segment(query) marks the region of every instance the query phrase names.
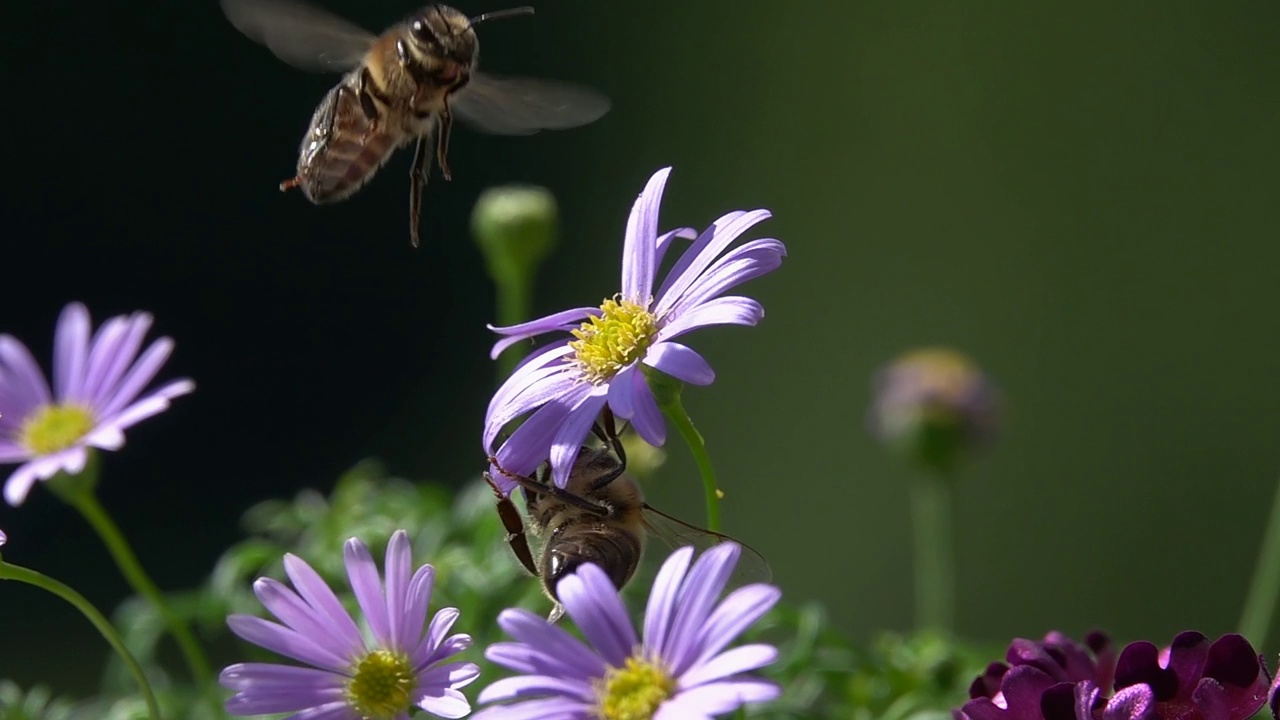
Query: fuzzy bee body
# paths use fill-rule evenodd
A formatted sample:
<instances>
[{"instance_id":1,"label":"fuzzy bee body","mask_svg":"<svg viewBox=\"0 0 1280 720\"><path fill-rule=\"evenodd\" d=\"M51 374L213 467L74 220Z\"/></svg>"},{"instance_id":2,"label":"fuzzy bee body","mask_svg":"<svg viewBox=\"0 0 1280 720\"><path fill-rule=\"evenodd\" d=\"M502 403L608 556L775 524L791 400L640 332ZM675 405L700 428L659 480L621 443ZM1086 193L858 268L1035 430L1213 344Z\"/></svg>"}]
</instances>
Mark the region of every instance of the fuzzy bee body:
<instances>
[{"instance_id":1,"label":"fuzzy bee body","mask_svg":"<svg viewBox=\"0 0 1280 720\"><path fill-rule=\"evenodd\" d=\"M301 142L295 176L280 184L282 190L298 187L314 205L344 201L367 183L398 149L415 143L415 156L411 171L410 242L417 247L420 201L430 171L432 148L445 180L452 178L447 159L450 130L455 119L486 133L516 135L583 125L601 117L610 108L607 98L593 91L559 82L516 77L504 78L477 72L478 42L473 26L486 19L507 15L532 13L532 8L519 8L470 18L450 6L429 4L377 36L300 0L220 0L233 25L290 64L306 70L345 72L342 78L322 99Z\"/></svg>"}]
</instances>

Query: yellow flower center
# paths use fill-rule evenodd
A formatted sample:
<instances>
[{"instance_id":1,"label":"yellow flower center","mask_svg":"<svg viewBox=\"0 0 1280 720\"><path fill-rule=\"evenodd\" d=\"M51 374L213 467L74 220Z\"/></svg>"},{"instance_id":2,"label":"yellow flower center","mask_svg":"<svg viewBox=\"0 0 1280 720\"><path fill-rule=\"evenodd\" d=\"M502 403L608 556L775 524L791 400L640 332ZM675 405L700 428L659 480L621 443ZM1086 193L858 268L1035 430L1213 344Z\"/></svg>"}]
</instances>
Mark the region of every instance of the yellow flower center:
<instances>
[{"instance_id":1,"label":"yellow flower center","mask_svg":"<svg viewBox=\"0 0 1280 720\"><path fill-rule=\"evenodd\" d=\"M22 423L18 435L18 440L21 445L35 455L47 455L71 447L92 429L95 421L89 409L73 404L51 405L41 407L33 413Z\"/></svg>"},{"instance_id":2,"label":"yellow flower center","mask_svg":"<svg viewBox=\"0 0 1280 720\"><path fill-rule=\"evenodd\" d=\"M571 333L578 339L569 343L575 354L575 361L585 378L593 384L600 384L608 381L624 368L640 359L651 344L657 331L657 319L646 308L628 300L621 300L616 296L601 305L602 315L592 317Z\"/></svg>"},{"instance_id":3,"label":"yellow flower center","mask_svg":"<svg viewBox=\"0 0 1280 720\"><path fill-rule=\"evenodd\" d=\"M353 709L363 718L370 720L389 720L409 710L411 695L416 686L416 678L407 656L387 650L377 650L367 655L355 666L354 676L346 685L346 695Z\"/></svg>"},{"instance_id":4,"label":"yellow flower center","mask_svg":"<svg viewBox=\"0 0 1280 720\"><path fill-rule=\"evenodd\" d=\"M597 682L597 692L600 704L598 710L600 720L651 720L661 704L674 694L677 683L659 665L634 657L629 657L623 668L609 668L603 679Z\"/></svg>"}]
</instances>

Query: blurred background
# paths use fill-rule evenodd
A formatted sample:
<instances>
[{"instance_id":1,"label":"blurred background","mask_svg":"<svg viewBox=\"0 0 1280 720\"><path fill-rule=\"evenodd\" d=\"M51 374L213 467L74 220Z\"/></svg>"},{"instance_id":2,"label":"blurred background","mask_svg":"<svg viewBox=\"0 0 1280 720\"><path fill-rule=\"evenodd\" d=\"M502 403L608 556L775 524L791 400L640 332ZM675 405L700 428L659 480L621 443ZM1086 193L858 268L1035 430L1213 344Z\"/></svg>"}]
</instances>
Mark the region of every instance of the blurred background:
<instances>
[{"instance_id":1,"label":"blurred background","mask_svg":"<svg viewBox=\"0 0 1280 720\"><path fill-rule=\"evenodd\" d=\"M535 313L595 303L617 291L622 232L630 204L654 169L674 164L661 224L703 226L727 209L767 207L776 215L759 232L785 240L790 254L782 270L743 288L769 311L759 328L716 328L689 338L719 371L716 384L684 393L722 476L726 528L766 554L789 600L824 600L839 624L858 637L911 625L907 475L868 435L863 422L874 369L916 345L950 344L972 355L1003 390L1008 410L1000 446L957 486L959 631L986 642L1103 626L1120 638L1165 640L1186 627L1214 635L1234 629L1280 466L1278 293L1280 4L1263 0L1210 3L1012 2L792 2L544 0L534 16L482 27L483 68L586 82L613 97L613 112L588 128L515 139L456 130L450 156L455 179L427 187L422 249L410 249L407 234L408 154L396 158L350 202L317 208L275 186L293 173L298 143L316 103L337 78L294 71L232 28L213 1L22 2L6 10L2 63L8 160L0 206L5 223L0 330L22 338L47 364L55 319L66 301L85 301L96 319L145 308L178 347L164 374L195 378L199 390L130 433L125 451L105 456L101 494L162 588L193 587L239 533L238 516L254 501L328 487L345 468L374 455L403 477L460 484L483 467L479 431L496 370L488 358L494 293L467 225L473 201L485 187L518 181L548 186L559 198L563 240L541 273ZM126 587L82 520L39 487L21 508L0 507L6 558L70 582L104 609L124 598ZM97 668L48 649L67 643L106 656L82 618L37 590L0 586L0 675L73 693L95 684ZM693 521L702 518L701 489L685 448L671 441L668 464L647 490L656 504ZM325 5L376 31L412 9L390 0L332 0ZM491 1L458 0L468 14L500 8Z\"/></svg>"}]
</instances>

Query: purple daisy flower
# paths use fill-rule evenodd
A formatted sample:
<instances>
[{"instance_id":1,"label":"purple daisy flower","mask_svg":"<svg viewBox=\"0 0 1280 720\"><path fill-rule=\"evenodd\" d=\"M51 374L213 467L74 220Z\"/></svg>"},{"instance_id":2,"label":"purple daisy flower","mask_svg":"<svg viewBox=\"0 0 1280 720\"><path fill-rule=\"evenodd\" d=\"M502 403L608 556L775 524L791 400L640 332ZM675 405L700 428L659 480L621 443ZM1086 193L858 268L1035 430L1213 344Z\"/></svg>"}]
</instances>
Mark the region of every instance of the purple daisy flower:
<instances>
[{"instance_id":1,"label":"purple daisy flower","mask_svg":"<svg viewBox=\"0 0 1280 720\"><path fill-rule=\"evenodd\" d=\"M61 312L55 332L52 394L41 370L26 347L10 334L0 336L0 464L23 463L8 478L3 494L10 505L20 506L36 481L49 479L60 471L75 475L84 469L90 448L115 451L124 445L124 429L167 409L172 398L194 391L194 382L184 379L173 381L139 398L146 386L152 381L173 350L174 342L166 337L155 340L139 355L143 340L154 319L146 313L112 317L92 334L89 312L81 303L71 303Z\"/></svg>"},{"instance_id":2,"label":"purple daisy flower","mask_svg":"<svg viewBox=\"0 0 1280 720\"><path fill-rule=\"evenodd\" d=\"M1060 634L1052 633L1042 642L1016 639L1007 653L1008 664L993 663L970 687L971 700L952 713L957 720L1055 720L1073 717L1077 720L1247 720L1265 703L1270 679L1265 664L1241 635L1228 634L1211 643L1202 633L1187 631L1176 636L1170 646L1162 651L1149 642L1130 643L1116 659L1106 636L1095 632L1086 641L1092 654Z\"/></svg>"},{"instance_id":3,"label":"purple daisy flower","mask_svg":"<svg viewBox=\"0 0 1280 720\"><path fill-rule=\"evenodd\" d=\"M775 238L756 239L725 252L745 231L771 216L767 210L733 211L721 217L699 235L688 227L658 234L659 203L671 168L654 173L633 207L625 234L620 292L597 308L579 307L515 326L490 329L504 337L493 346L492 358L514 344L544 333L563 332L571 334L526 359L494 395L486 415L483 443L486 453L495 454L504 470L526 476L549 457L555 484L563 488L583 440L606 403L615 415L631 421L638 434L651 445L660 446L665 440L666 428L641 366L646 366L693 385L709 385L716 375L704 358L676 339L694 330L716 324L755 325L765 314L759 302L746 297L722 295L729 289L780 267L786 247ZM694 240L655 292L657 269L676 238ZM505 425L530 411L535 411L495 453L492 446ZM491 474L508 491L514 484L495 468Z\"/></svg>"},{"instance_id":4,"label":"purple daisy flower","mask_svg":"<svg viewBox=\"0 0 1280 720\"><path fill-rule=\"evenodd\" d=\"M486 707L476 715L476 720L521 720L543 718L562 720L617 720L621 718L668 720L695 720L730 713L745 704L772 701L781 691L775 683L744 674L774 662L778 653L771 645L755 644L725 649L739 634L768 611L779 600L780 590L768 584L751 584L735 590L716 605L740 553L738 545L725 543L705 552L689 569L694 549L686 547L674 552L664 563L655 580L645 615L642 639L638 639L621 597L603 570L587 563L558 583L557 592L567 612L593 647L589 647L564 630L523 609L508 609L499 614L499 626L517 642L492 644L485 653L489 660L524 674L496 681L480 693L479 703L514 702Z\"/></svg>"},{"instance_id":5,"label":"purple daisy flower","mask_svg":"<svg viewBox=\"0 0 1280 720\"><path fill-rule=\"evenodd\" d=\"M426 624L435 568L426 564L411 574L411 552L407 533L400 529L389 540L385 563L385 595L375 562L366 546L354 537L345 542L344 553L349 581L369 627L372 641L367 640L332 590L306 562L290 554L283 563L296 591L275 580L260 577L253 589L266 608L285 624L246 615L229 615L228 626L242 639L314 667L246 663L229 666L220 674L220 684L237 692L226 704L227 711L234 716L292 713L287 720L407 720L412 706L443 718L460 718L471 712L468 700L458 689L476 680L480 668L472 662L442 662L472 645L470 635L447 635L460 613L454 608L443 608Z\"/></svg>"}]
</instances>

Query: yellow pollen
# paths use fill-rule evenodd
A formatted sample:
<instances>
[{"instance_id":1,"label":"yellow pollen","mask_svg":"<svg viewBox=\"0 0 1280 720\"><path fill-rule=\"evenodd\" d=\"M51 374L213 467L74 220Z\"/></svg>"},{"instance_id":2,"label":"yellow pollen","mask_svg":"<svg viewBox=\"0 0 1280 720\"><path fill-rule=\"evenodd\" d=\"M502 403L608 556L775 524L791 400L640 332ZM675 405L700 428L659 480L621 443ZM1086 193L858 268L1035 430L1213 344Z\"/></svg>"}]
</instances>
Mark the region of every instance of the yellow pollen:
<instances>
[{"instance_id":1,"label":"yellow pollen","mask_svg":"<svg viewBox=\"0 0 1280 720\"><path fill-rule=\"evenodd\" d=\"M597 682L597 692L600 704L598 710L600 720L650 720L664 702L674 694L677 683L659 665L634 657L629 657L623 668L609 668L603 679Z\"/></svg>"},{"instance_id":2,"label":"yellow pollen","mask_svg":"<svg viewBox=\"0 0 1280 720\"><path fill-rule=\"evenodd\" d=\"M18 442L34 455L46 455L71 447L92 429L94 424L94 417L88 409L77 405L45 405L30 415L21 425L18 435Z\"/></svg>"},{"instance_id":3,"label":"yellow pollen","mask_svg":"<svg viewBox=\"0 0 1280 720\"><path fill-rule=\"evenodd\" d=\"M621 300L616 296L601 305L602 316L592 317L571 333L578 339L569 343L575 354L575 361L585 378L593 384L600 384L608 381L624 368L640 359L651 344L657 331L657 319L645 308L628 300Z\"/></svg>"},{"instance_id":4,"label":"yellow pollen","mask_svg":"<svg viewBox=\"0 0 1280 720\"><path fill-rule=\"evenodd\" d=\"M367 655L356 664L353 678L346 684L346 695L353 709L363 718L370 720L389 720L408 711L412 692L416 686L416 679L407 656L387 650L377 650Z\"/></svg>"}]
</instances>

